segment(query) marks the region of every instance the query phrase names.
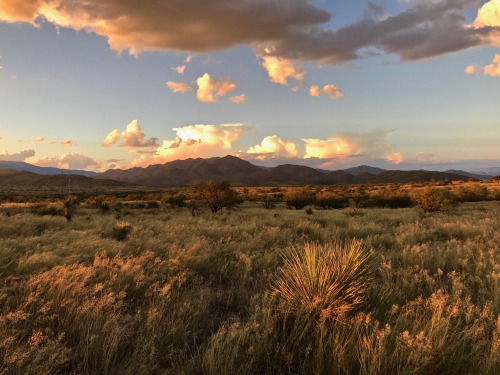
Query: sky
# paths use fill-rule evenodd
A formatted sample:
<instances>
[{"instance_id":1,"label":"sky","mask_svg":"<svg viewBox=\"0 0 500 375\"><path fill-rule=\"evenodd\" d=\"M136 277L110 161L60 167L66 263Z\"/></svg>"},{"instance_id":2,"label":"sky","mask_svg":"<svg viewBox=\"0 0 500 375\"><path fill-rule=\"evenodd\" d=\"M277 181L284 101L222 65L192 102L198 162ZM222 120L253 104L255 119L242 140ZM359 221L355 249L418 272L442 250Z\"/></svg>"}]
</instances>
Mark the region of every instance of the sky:
<instances>
[{"instance_id":1,"label":"sky","mask_svg":"<svg viewBox=\"0 0 500 375\"><path fill-rule=\"evenodd\" d=\"M179 159L234 155L259 165L298 164L333 170L365 164L389 169L482 170L500 167L500 0L209 0L0 0L0 160L23 161L41 166L102 171L112 168L144 167Z\"/></svg>"}]
</instances>

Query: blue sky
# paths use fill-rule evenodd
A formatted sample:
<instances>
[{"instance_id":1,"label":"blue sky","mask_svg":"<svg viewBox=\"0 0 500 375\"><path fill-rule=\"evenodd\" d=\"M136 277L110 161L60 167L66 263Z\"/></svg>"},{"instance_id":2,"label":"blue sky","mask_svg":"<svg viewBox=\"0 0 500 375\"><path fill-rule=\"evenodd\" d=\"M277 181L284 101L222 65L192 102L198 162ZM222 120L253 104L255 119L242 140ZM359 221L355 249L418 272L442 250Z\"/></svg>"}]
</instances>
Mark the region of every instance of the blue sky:
<instances>
[{"instance_id":1,"label":"blue sky","mask_svg":"<svg viewBox=\"0 0 500 375\"><path fill-rule=\"evenodd\" d=\"M500 166L500 0L388 0L382 1L230 0L138 1L126 0L0 0L0 160L21 160L39 165L97 170L143 166L192 157L209 157L233 154L262 165L294 163L332 169L368 164L387 168L476 169Z\"/></svg>"}]
</instances>

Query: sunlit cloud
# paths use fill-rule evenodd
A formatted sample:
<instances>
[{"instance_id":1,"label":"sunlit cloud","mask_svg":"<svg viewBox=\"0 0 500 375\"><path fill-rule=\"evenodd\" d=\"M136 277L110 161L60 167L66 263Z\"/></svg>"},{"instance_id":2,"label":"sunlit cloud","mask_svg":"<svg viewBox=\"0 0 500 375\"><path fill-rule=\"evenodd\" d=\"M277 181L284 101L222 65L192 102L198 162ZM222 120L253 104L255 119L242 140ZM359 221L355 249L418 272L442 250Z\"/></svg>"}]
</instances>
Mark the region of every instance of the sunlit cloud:
<instances>
[{"instance_id":1,"label":"sunlit cloud","mask_svg":"<svg viewBox=\"0 0 500 375\"><path fill-rule=\"evenodd\" d=\"M114 144L118 141L120 136L120 131L117 129L115 129L109 133L106 137L102 143L102 146L105 147L109 147Z\"/></svg>"},{"instance_id":2,"label":"sunlit cloud","mask_svg":"<svg viewBox=\"0 0 500 375\"><path fill-rule=\"evenodd\" d=\"M64 169L98 170L101 168L101 163L99 160L93 159L84 155L78 152L65 154L58 156L35 158L30 159L30 163L38 166L45 167L52 167Z\"/></svg>"},{"instance_id":3,"label":"sunlit cloud","mask_svg":"<svg viewBox=\"0 0 500 375\"><path fill-rule=\"evenodd\" d=\"M193 88L187 84L180 82L167 81L166 84L172 91L174 93L184 93L188 92L193 91Z\"/></svg>"},{"instance_id":4,"label":"sunlit cloud","mask_svg":"<svg viewBox=\"0 0 500 375\"><path fill-rule=\"evenodd\" d=\"M321 159L338 158L342 158L360 155L372 157L379 157L383 155L391 148L386 138L392 131L377 131L379 132L356 133L352 132L342 133L327 139L318 139L308 138L302 139L305 145L305 153L304 158L317 158Z\"/></svg>"},{"instance_id":5,"label":"sunlit cloud","mask_svg":"<svg viewBox=\"0 0 500 375\"><path fill-rule=\"evenodd\" d=\"M393 154L386 155L385 159L391 164L400 164L402 163L404 159L401 153L391 153Z\"/></svg>"},{"instance_id":6,"label":"sunlit cloud","mask_svg":"<svg viewBox=\"0 0 500 375\"><path fill-rule=\"evenodd\" d=\"M147 139L140 126L138 120L134 120L128 124L125 131L121 132L117 129L110 132L106 137L102 143L102 147L108 147L112 145L117 143L121 137L122 141L119 146L121 147L140 148L154 148L159 146L158 139L154 137Z\"/></svg>"},{"instance_id":7,"label":"sunlit cloud","mask_svg":"<svg viewBox=\"0 0 500 375\"><path fill-rule=\"evenodd\" d=\"M476 74L478 71L478 69L476 65L470 65L466 67L464 71L465 74L470 75Z\"/></svg>"},{"instance_id":8,"label":"sunlit cloud","mask_svg":"<svg viewBox=\"0 0 500 375\"><path fill-rule=\"evenodd\" d=\"M262 65L267 72L271 82L280 84L287 85L290 78L294 79L298 81L302 81L305 75L305 71L301 68L296 66L292 61L287 59L274 56L262 56Z\"/></svg>"},{"instance_id":9,"label":"sunlit cloud","mask_svg":"<svg viewBox=\"0 0 500 375\"><path fill-rule=\"evenodd\" d=\"M253 128L243 124L227 124L217 125L197 124L172 129L177 133L175 139L163 141L163 145L157 149L155 155L140 154L138 159L133 161L129 166L144 166L168 162L173 160L199 157L203 158L227 155L233 148L235 143L246 133Z\"/></svg>"},{"instance_id":10,"label":"sunlit cloud","mask_svg":"<svg viewBox=\"0 0 500 375\"><path fill-rule=\"evenodd\" d=\"M322 95L326 95L335 100L336 99L340 99L344 97L344 95L340 89L336 86L331 84L329 84L322 87L322 88L314 85L310 87L309 91L310 95L314 97L318 97Z\"/></svg>"},{"instance_id":11,"label":"sunlit cloud","mask_svg":"<svg viewBox=\"0 0 500 375\"><path fill-rule=\"evenodd\" d=\"M247 99L247 98L246 94L240 94L242 95L234 96L230 97L229 100L230 101L237 104L245 103Z\"/></svg>"},{"instance_id":12,"label":"sunlit cloud","mask_svg":"<svg viewBox=\"0 0 500 375\"><path fill-rule=\"evenodd\" d=\"M183 75L185 71L186 67L186 65L183 65L179 66L170 68L177 73L181 75Z\"/></svg>"},{"instance_id":13,"label":"sunlit cloud","mask_svg":"<svg viewBox=\"0 0 500 375\"><path fill-rule=\"evenodd\" d=\"M210 74L206 73L201 77L196 80L198 88L196 95L198 100L205 103L213 103L218 101L218 98L224 96L238 87L232 82L230 78L226 78L219 80L213 80Z\"/></svg>"},{"instance_id":14,"label":"sunlit cloud","mask_svg":"<svg viewBox=\"0 0 500 375\"><path fill-rule=\"evenodd\" d=\"M293 158L298 155L298 149L296 143L289 141L285 141L276 135L268 136L263 139L261 143L255 146L248 149L247 154L256 154L255 158L261 160L282 157Z\"/></svg>"},{"instance_id":15,"label":"sunlit cloud","mask_svg":"<svg viewBox=\"0 0 500 375\"><path fill-rule=\"evenodd\" d=\"M490 0L483 5L478 11L477 19L474 22L474 26L478 28L492 27L493 28L490 33L487 33L485 37L489 42L497 46L500 46L500 29L497 28L500 26L500 0Z\"/></svg>"},{"instance_id":16,"label":"sunlit cloud","mask_svg":"<svg viewBox=\"0 0 500 375\"><path fill-rule=\"evenodd\" d=\"M18 161L22 162L29 158L35 156L35 150L29 149L31 150L26 150L16 153L11 154L6 150L0 152L0 160L5 161Z\"/></svg>"},{"instance_id":17,"label":"sunlit cloud","mask_svg":"<svg viewBox=\"0 0 500 375\"><path fill-rule=\"evenodd\" d=\"M74 144L73 140L69 139L65 139L60 142L61 145L68 147L72 147Z\"/></svg>"},{"instance_id":18,"label":"sunlit cloud","mask_svg":"<svg viewBox=\"0 0 500 375\"><path fill-rule=\"evenodd\" d=\"M39 143L43 143L45 140L45 138L41 137L37 137L35 140L35 142Z\"/></svg>"},{"instance_id":19,"label":"sunlit cloud","mask_svg":"<svg viewBox=\"0 0 500 375\"><path fill-rule=\"evenodd\" d=\"M487 75L494 77L500 77L500 54L496 54L494 58L492 64L488 65L484 68L484 74Z\"/></svg>"}]
</instances>

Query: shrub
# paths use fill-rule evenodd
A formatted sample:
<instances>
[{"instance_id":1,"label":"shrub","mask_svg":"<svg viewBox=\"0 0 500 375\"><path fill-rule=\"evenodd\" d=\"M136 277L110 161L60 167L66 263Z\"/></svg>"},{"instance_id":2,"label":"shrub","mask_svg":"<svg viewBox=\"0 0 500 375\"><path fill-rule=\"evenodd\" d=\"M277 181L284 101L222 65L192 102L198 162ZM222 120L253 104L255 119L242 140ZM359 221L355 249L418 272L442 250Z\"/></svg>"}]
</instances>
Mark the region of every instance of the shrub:
<instances>
[{"instance_id":1,"label":"shrub","mask_svg":"<svg viewBox=\"0 0 500 375\"><path fill-rule=\"evenodd\" d=\"M324 209L341 209L346 207L348 203L348 198L337 194L332 192L321 192L316 195L315 201L316 205Z\"/></svg>"},{"instance_id":2,"label":"shrub","mask_svg":"<svg viewBox=\"0 0 500 375\"><path fill-rule=\"evenodd\" d=\"M371 280L374 269L373 254L365 248L361 241L353 239L344 243L336 242L324 245L307 244L302 248L293 248L289 253L284 255L285 264L279 271L278 278L273 288L273 295L278 298L284 311L298 317L313 317L322 321L338 318L357 307L363 300L366 289Z\"/></svg>"},{"instance_id":3,"label":"shrub","mask_svg":"<svg viewBox=\"0 0 500 375\"><path fill-rule=\"evenodd\" d=\"M454 197L452 193L446 189L442 189L431 187L426 187L426 188L415 190L410 193L410 197L414 204L416 206L420 208L425 212L437 212L444 211L450 208L454 201Z\"/></svg>"},{"instance_id":4,"label":"shrub","mask_svg":"<svg viewBox=\"0 0 500 375\"><path fill-rule=\"evenodd\" d=\"M116 222L113 228L112 237L118 241L125 241L131 232L133 228L133 226L128 222L123 221L121 222Z\"/></svg>"},{"instance_id":5,"label":"shrub","mask_svg":"<svg viewBox=\"0 0 500 375\"><path fill-rule=\"evenodd\" d=\"M192 203L195 206L199 205L207 207L214 213L220 212L223 208L231 209L239 203L241 202L236 191L232 189L230 183L226 181L219 182L209 181L196 181L191 185Z\"/></svg>"},{"instance_id":6,"label":"shrub","mask_svg":"<svg viewBox=\"0 0 500 375\"><path fill-rule=\"evenodd\" d=\"M478 184L475 184L471 186L463 186L459 187L455 194L458 200L462 202L474 202L485 201L490 199L490 195L488 190L486 186L482 186Z\"/></svg>"},{"instance_id":7,"label":"shrub","mask_svg":"<svg viewBox=\"0 0 500 375\"><path fill-rule=\"evenodd\" d=\"M284 200L289 208L301 209L306 206L314 203L314 192L312 192L306 188L295 188L297 189L292 189L287 192L284 196Z\"/></svg>"}]
</instances>

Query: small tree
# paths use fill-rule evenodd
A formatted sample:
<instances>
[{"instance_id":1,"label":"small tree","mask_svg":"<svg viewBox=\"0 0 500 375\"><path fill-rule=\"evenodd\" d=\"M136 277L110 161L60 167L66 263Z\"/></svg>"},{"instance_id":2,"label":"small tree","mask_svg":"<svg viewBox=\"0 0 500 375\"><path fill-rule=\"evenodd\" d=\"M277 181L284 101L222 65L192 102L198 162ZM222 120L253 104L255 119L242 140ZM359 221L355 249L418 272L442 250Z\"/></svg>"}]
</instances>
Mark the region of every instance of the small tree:
<instances>
[{"instance_id":1,"label":"small tree","mask_svg":"<svg viewBox=\"0 0 500 375\"><path fill-rule=\"evenodd\" d=\"M214 214L220 211L224 208L231 209L240 202L240 200L236 191L232 189L230 183L226 181L219 182L209 181L195 181L191 186L192 204L208 207Z\"/></svg>"},{"instance_id":2,"label":"small tree","mask_svg":"<svg viewBox=\"0 0 500 375\"><path fill-rule=\"evenodd\" d=\"M284 200L289 208L294 208L298 210L304 208L305 206L313 204L315 200L315 192L310 191L308 188L304 187L302 188L293 188L288 191L284 196Z\"/></svg>"},{"instance_id":3,"label":"small tree","mask_svg":"<svg viewBox=\"0 0 500 375\"><path fill-rule=\"evenodd\" d=\"M415 206L419 207L425 212L435 212L444 211L450 208L454 201L454 197L452 193L446 189L442 189L431 187L425 187L427 188L415 190L410 193L410 197Z\"/></svg>"}]
</instances>

